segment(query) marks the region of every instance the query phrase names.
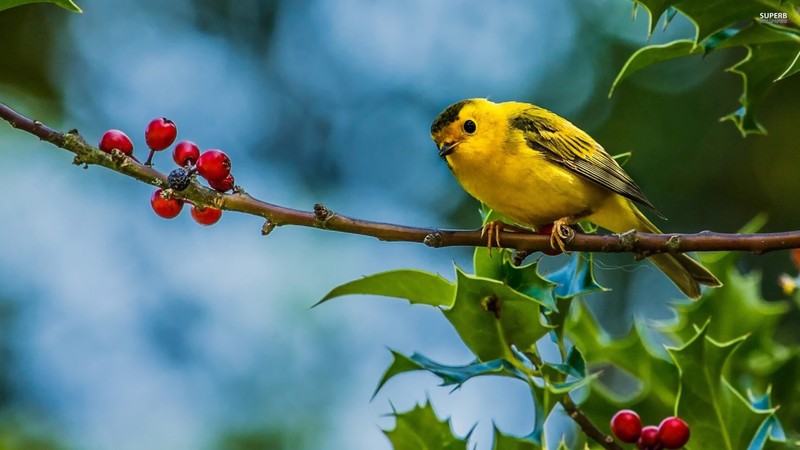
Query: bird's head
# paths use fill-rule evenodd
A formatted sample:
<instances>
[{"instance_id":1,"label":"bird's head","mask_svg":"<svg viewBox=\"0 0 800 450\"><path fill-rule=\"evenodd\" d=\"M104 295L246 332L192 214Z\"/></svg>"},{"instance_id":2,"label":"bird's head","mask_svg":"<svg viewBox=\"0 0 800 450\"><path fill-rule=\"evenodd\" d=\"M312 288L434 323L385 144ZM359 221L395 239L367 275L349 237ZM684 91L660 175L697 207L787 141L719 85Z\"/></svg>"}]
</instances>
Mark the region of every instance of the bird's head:
<instances>
[{"instance_id":1,"label":"bird's head","mask_svg":"<svg viewBox=\"0 0 800 450\"><path fill-rule=\"evenodd\" d=\"M459 146L474 140L478 140L484 137L497 118L496 104L485 99L476 98L464 100L449 106L437 116L431 127L431 135L439 150L439 156L446 159L447 156L456 151Z\"/></svg>"}]
</instances>

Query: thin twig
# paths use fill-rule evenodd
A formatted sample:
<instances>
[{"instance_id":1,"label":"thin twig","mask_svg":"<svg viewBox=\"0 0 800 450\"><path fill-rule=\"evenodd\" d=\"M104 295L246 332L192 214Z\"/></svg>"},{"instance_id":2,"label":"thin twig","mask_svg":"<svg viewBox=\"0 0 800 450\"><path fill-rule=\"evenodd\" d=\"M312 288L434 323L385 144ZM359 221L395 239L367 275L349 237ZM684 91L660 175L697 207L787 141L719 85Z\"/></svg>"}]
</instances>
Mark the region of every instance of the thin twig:
<instances>
[{"instance_id":1,"label":"thin twig","mask_svg":"<svg viewBox=\"0 0 800 450\"><path fill-rule=\"evenodd\" d=\"M583 413L570 397L568 392L558 401L562 406L570 418L575 421L586 435L608 450L623 450L614 440L611 436L605 434L592 422L590 418ZM533 351L525 351L524 354L536 367L543 367L543 362L539 355ZM563 345L559 345L559 349L563 350ZM527 374L532 377L532 373ZM562 354L562 360L564 359Z\"/></svg>"},{"instance_id":2,"label":"thin twig","mask_svg":"<svg viewBox=\"0 0 800 450\"><path fill-rule=\"evenodd\" d=\"M264 202L244 193L223 194L194 182L184 191L171 193L174 197L186 199L200 206L212 206L262 217L268 221L262 229L268 232L277 226L290 225L303 226L374 237L384 241L398 241L423 243L431 247L468 246L482 246L487 243L481 236L481 230L456 230L413 227L356 219L332 212L323 205L316 205L314 212L298 210ZM632 231L627 233L603 235L577 233L564 247L571 251L606 252L613 253L630 252L640 257L663 252L677 253L699 251L747 251L759 254L776 250L800 248L800 231L752 234L720 233L705 231L694 234L651 234ZM13 126L74 154L76 164L103 166L146 183L163 188L167 187L167 175L118 153L107 154L90 145L75 131L62 133L27 117L0 103L0 117ZM505 247L525 251L539 251L551 249L549 236L532 233L504 232L500 241Z\"/></svg>"},{"instance_id":3,"label":"thin twig","mask_svg":"<svg viewBox=\"0 0 800 450\"><path fill-rule=\"evenodd\" d=\"M561 404L571 419L575 421L586 435L608 450L625 450L618 445L612 437L604 433L594 425L591 421L578 407L573 401L567 393L560 401Z\"/></svg>"}]
</instances>

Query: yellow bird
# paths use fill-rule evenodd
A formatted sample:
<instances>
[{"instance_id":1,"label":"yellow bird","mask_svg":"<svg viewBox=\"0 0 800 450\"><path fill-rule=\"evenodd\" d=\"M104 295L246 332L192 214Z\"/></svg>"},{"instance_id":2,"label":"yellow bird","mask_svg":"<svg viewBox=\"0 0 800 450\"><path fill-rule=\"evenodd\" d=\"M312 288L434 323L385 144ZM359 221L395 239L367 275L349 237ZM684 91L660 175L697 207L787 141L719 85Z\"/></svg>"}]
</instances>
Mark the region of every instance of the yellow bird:
<instances>
[{"instance_id":1,"label":"yellow bird","mask_svg":"<svg viewBox=\"0 0 800 450\"><path fill-rule=\"evenodd\" d=\"M469 194L519 225L530 228L553 223L551 243L562 246L566 226L580 220L586 220L615 233L633 230L649 233L661 233L637 208L635 202L656 211L632 179L594 139L567 120L549 111L531 104L516 102L495 103L484 99L467 99L449 106L436 118L431 127L431 135L442 157L458 181ZM701 285L720 286L719 280L698 262L686 254L664 254L649 256L650 261L670 278L677 287L690 298L699 298ZM498 232L504 226L496 223L487 225L490 235Z\"/></svg>"}]
</instances>

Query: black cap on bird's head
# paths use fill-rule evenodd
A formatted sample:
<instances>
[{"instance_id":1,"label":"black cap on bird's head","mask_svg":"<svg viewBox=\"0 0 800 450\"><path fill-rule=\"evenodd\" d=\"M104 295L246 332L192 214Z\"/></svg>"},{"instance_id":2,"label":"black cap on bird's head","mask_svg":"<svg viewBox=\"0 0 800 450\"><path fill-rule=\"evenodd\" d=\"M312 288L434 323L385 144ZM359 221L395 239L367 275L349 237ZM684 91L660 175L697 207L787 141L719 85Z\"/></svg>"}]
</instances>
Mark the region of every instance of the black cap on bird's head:
<instances>
[{"instance_id":1,"label":"black cap on bird's head","mask_svg":"<svg viewBox=\"0 0 800 450\"><path fill-rule=\"evenodd\" d=\"M450 124L458 120L459 114L461 110L470 100L463 100L449 106L441 113L437 117L432 124L431 129L431 135L435 136L442 130Z\"/></svg>"},{"instance_id":2,"label":"black cap on bird's head","mask_svg":"<svg viewBox=\"0 0 800 450\"><path fill-rule=\"evenodd\" d=\"M450 154L461 141L462 137L462 126L452 127L451 125L460 120L460 114L465 107L475 101L473 99L466 99L449 106L437 116L431 126L431 136L439 149L439 156L443 158Z\"/></svg>"}]
</instances>

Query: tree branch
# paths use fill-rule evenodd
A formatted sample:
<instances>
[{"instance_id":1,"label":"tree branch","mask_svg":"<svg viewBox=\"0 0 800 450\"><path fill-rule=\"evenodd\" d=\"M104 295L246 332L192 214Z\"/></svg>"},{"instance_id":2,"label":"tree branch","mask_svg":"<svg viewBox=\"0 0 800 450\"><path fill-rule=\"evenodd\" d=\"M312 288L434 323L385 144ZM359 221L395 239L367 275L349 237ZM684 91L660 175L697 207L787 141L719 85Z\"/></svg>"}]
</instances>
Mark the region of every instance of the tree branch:
<instances>
[{"instance_id":1,"label":"tree branch","mask_svg":"<svg viewBox=\"0 0 800 450\"><path fill-rule=\"evenodd\" d=\"M597 428L591 420L581 411L568 394L567 394L559 401L571 419L577 423L585 434L603 447L608 450L624 450L615 441L611 436L607 435Z\"/></svg>"},{"instance_id":2,"label":"tree branch","mask_svg":"<svg viewBox=\"0 0 800 450\"><path fill-rule=\"evenodd\" d=\"M374 237L384 241L420 242L432 247L465 246L482 246L487 243L480 230L458 230L412 227L357 219L334 213L321 204L316 205L313 212L288 208L259 200L243 192L223 194L193 181L188 189L181 192L172 192L171 196L184 199L201 206L207 206L259 216L267 220L261 231L266 235L277 226L290 225L303 226ZM750 251L758 254L783 249L800 248L800 231L752 234L720 233L705 231L694 234L651 234L632 231L627 233L603 235L577 233L564 247L571 251L606 252L616 253L631 252L640 257L666 252L677 253L697 251ZM108 154L86 143L76 130L62 133L23 115L0 102L0 117L13 126L76 155L73 163L80 165L99 165L152 185L167 189L167 175L137 162L119 152ZM504 232L501 237L502 246L523 251L539 251L551 249L549 236L532 233Z\"/></svg>"}]
</instances>

